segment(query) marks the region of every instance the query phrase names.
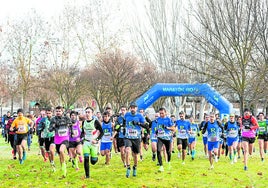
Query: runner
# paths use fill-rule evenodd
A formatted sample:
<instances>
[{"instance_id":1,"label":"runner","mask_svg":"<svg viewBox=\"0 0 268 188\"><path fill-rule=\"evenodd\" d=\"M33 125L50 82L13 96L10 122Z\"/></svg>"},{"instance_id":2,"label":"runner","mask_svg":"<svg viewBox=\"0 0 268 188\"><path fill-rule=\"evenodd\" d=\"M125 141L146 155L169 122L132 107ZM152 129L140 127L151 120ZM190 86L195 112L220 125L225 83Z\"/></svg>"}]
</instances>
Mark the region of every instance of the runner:
<instances>
[{"instance_id":1,"label":"runner","mask_svg":"<svg viewBox=\"0 0 268 188\"><path fill-rule=\"evenodd\" d=\"M177 137L177 143L178 153L178 157L179 159L181 155L182 157L182 163L183 165L185 164L185 160L184 162L186 155L186 149L188 145L188 134L190 131L190 122L187 120L185 120L185 114L182 110L179 114L180 119L176 121L176 125L178 130Z\"/></svg>"},{"instance_id":2,"label":"runner","mask_svg":"<svg viewBox=\"0 0 268 188\"><path fill-rule=\"evenodd\" d=\"M3 127L3 133L5 138L5 142L9 142L8 138L8 134L9 130L6 126L9 120L14 118L11 117L11 113L8 111L6 115L4 116L2 121Z\"/></svg>"},{"instance_id":3,"label":"runner","mask_svg":"<svg viewBox=\"0 0 268 188\"><path fill-rule=\"evenodd\" d=\"M103 118L102 127L104 134L104 135L101 140L101 142L100 151L102 156L106 156L105 165L109 165L110 163L110 152L112 148L112 143L113 139L112 132L114 126L110 119L110 117L109 112L105 111L103 114Z\"/></svg>"},{"instance_id":4,"label":"runner","mask_svg":"<svg viewBox=\"0 0 268 188\"><path fill-rule=\"evenodd\" d=\"M77 171L79 170L78 163L78 159L79 157L79 162L81 163L83 162L82 155L82 151L81 134L81 130L79 121L77 118L77 114L75 111L71 111L70 114L72 124L71 129L72 129L72 133L69 138L69 153L72 161L72 165ZM78 158L77 157L78 155Z\"/></svg>"},{"instance_id":5,"label":"runner","mask_svg":"<svg viewBox=\"0 0 268 188\"><path fill-rule=\"evenodd\" d=\"M156 160L157 144L157 137L156 132L158 128L158 120L157 120L159 116L159 115L158 111L156 114L155 112L155 120L151 121L150 126L151 132L150 136L151 142L152 156L152 160L154 161Z\"/></svg>"},{"instance_id":6,"label":"runner","mask_svg":"<svg viewBox=\"0 0 268 188\"><path fill-rule=\"evenodd\" d=\"M167 117L166 109L165 108L161 108L160 107L159 112L160 117L157 118L157 128L156 132L157 138L157 155L159 166L160 164L159 172L163 172L164 170L163 164L162 161L161 151L164 145L166 150L167 156L167 160L169 167L170 170L171 166L171 162L170 164L171 156L171 148L172 136L173 132L171 131L175 131L175 128L171 118Z\"/></svg>"},{"instance_id":7,"label":"runner","mask_svg":"<svg viewBox=\"0 0 268 188\"><path fill-rule=\"evenodd\" d=\"M130 112L127 112L125 116L126 122L126 131L125 138L126 156L127 168L126 175L127 179L130 175L130 170L131 172L130 163L131 151L134 161L133 172L133 176L136 177L137 175L138 155L140 152L141 132L141 127L148 129L149 127L146 126L144 117L139 113L137 113L137 104L133 101L130 105Z\"/></svg>"},{"instance_id":8,"label":"runner","mask_svg":"<svg viewBox=\"0 0 268 188\"><path fill-rule=\"evenodd\" d=\"M175 145L174 147L176 140L176 118L174 114L173 114L169 117L171 118L173 123L175 126L175 132L174 130L172 134L173 134L172 138L173 136L171 146L172 153L175 153L175 149L174 151Z\"/></svg>"},{"instance_id":9,"label":"runner","mask_svg":"<svg viewBox=\"0 0 268 188\"><path fill-rule=\"evenodd\" d=\"M63 115L63 107L59 106L58 105L55 109L56 113L56 116L51 119L50 124L49 130L50 132L55 131L54 142L56 145L56 150L59 155L62 170L62 174L64 178L66 177L67 173L65 158L65 152L67 149L69 145L70 128L72 125L71 121L69 117Z\"/></svg>"},{"instance_id":10,"label":"runner","mask_svg":"<svg viewBox=\"0 0 268 188\"><path fill-rule=\"evenodd\" d=\"M205 120L201 122L200 127L199 125L199 130L202 132L202 137L204 149L203 148L205 155L205 157L209 158L208 157L208 152L207 137L207 132L204 132L203 134L203 131L202 131L204 127L204 126L209 120L209 115L205 115Z\"/></svg>"},{"instance_id":11,"label":"runner","mask_svg":"<svg viewBox=\"0 0 268 188\"><path fill-rule=\"evenodd\" d=\"M124 117L127 111L127 110L126 106L121 106L121 112L115 124L115 132L113 136L113 137L117 139L117 143L118 151L119 151L121 155L121 159L124 165L125 168L126 166L126 160L125 147L124 143L125 133L126 122L125 117ZM116 138L115 135L118 135Z\"/></svg>"},{"instance_id":12,"label":"runner","mask_svg":"<svg viewBox=\"0 0 268 188\"><path fill-rule=\"evenodd\" d=\"M264 113L262 112L260 112L258 116L259 120L258 122L259 126L258 132L258 136L259 150L262 163L264 160L264 154L267 153L268 140L267 131L267 121L268 120L264 119Z\"/></svg>"},{"instance_id":13,"label":"runner","mask_svg":"<svg viewBox=\"0 0 268 188\"><path fill-rule=\"evenodd\" d=\"M44 162L48 161L47 160L47 158L44 145L45 143L44 135L41 135L41 128L39 127L40 123L41 120L46 117L46 113L45 110L41 110L40 113L40 115L36 120L35 124L37 132L35 133L37 133L39 146Z\"/></svg>"},{"instance_id":14,"label":"runner","mask_svg":"<svg viewBox=\"0 0 268 188\"><path fill-rule=\"evenodd\" d=\"M246 108L244 111L244 115L242 118L241 126L242 132L242 145L244 153L244 170L247 171L248 169L248 154L250 154L251 156L253 149L253 145L255 141L255 137L256 131L259 127L258 123L255 117L251 115L250 111Z\"/></svg>"},{"instance_id":15,"label":"runner","mask_svg":"<svg viewBox=\"0 0 268 188\"><path fill-rule=\"evenodd\" d=\"M196 151L195 148L196 144L197 136L200 136L199 131L198 123L197 125L194 121L194 118L192 117L190 117L190 125L189 140L189 144L190 152L192 160L196 159L195 158Z\"/></svg>"},{"instance_id":16,"label":"runner","mask_svg":"<svg viewBox=\"0 0 268 188\"><path fill-rule=\"evenodd\" d=\"M237 147L239 136L238 132L239 132L240 127L235 120L235 116L234 114L230 114L229 116L230 120L226 122L224 126L224 130L226 131L227 135L227 144L229 152L229 157L232 165L235 162L237 162L236 151L237 153Z\"/></svg>"},{"instance_id":17,"label":"runner","mask_svg":"<svg viewBox=\"0 0 268 188\"><path fill-rule=\"evenodd\" d=\"M82 123L82 133L81 133L84 138L83 150L84 158L84 162L85 178L89 178L90 177L90 173L89 158L92 165L96 164L98 160L98 143L104 134L100 123L97 119L93 118L93 112L94 112L93 108L89 107L88 106L85 110L86 114L85 119Z\"/></svg>"},{"instance_id":18,"label":"runner","mask_svg":"<svg viewBox=\"0 0 268 188\"><path fill-rule=\"evenodd\" d=\"M242 145L242 138L241 131L242 131L240 127L239 129L238 136L238 140L237 151L238 157L236 158L240 159L241 158L241 154L240 156L241 153L241 150L243 150ZM240 126L242 122L242 118L240 117L241 116L237 117L237 124Z\"/></svg>"},{"instance_id":19,"label":"runner","mask_svg":"<svg viewBox=\"0 0 268 188\"><path fill-rule=\"evenodd\" d=\"M224 129L221 125L221 123L215 120L215 114L213 113L211 113L209 117L210 117L210 121L207 122L204 126L203 131L202 129L202 134L204 134L207 130L208 136L207 134L208 142L208 151L209 155L210 169L212 169L214 168L213 163L213 159L214 157L216 163L218 160L217 156L218 152L219 142L221 134L223 134L223 132L220 133L219 129L223 130Z\"/></svg>"},{"instance_id":20,"label":"runner","mask_svg":"<svg viewBox=\"0 0 268 188\"><path fill-rule=\"evenodd\" d=\"M51 108L47 108L46 111L46 117L43 117L39 122L39 126L38 126L40 130L41 139L44 139L45 151L46 151L45 156L48 156L52 169L52 171L54 171L56 170L54 160L55 152L55 148L54 139L55 133L54 131L52 132L49 131L50 124L52 117L52 110ZM44 114L43 116L45 116Z\"/></svg>"},{"instance_id":21,"label":"runner","mask_svg":"<svg viewBox=\"0 0 268 188\"><path fill-rule=\"evenodd\" d=\"M19 155L19 160L20 164L23 164L26 159L26 145L28 132L29 130L29 125L31 130L33 127L33 122L29 119L23 116L23 109L18 109L17 111L18 117L12 122L11 126L10 131L16 131L17 136L16 143L17 151Z\"/></svg>"},{"instance_id":22,"label":"runner","mask_svg":"<svg viewBox=\"0 0 268 188\"><path fill-rule=\"evenodd\" d=\"M17 116L16 112L15 115L14 113L12 119L9 119L7 123L6 124L6 128L8 132L8 140L10 143L10 147L11 145L13 158L15 160L17 159L16 155L17 151L16 146L16 139L17 135L16 135L15 131L10 131L11 125L14 120L14 118L15 120Z\"/></svg>"}]
</instances>

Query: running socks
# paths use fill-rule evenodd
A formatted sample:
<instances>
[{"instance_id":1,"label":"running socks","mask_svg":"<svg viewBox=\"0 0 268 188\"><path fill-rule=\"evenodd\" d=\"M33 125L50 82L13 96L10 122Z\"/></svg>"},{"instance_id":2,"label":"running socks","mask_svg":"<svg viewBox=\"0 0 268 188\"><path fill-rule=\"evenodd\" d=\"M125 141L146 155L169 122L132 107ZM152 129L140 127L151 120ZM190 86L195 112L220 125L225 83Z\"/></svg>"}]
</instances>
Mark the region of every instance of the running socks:
<instances>
[{"instance_id":1,"label":"running socks","mask_svg":"<svg viewBox=\"0 0 268 188\"><path fill-rule=\"evenodd\" d=\"M90 176L89 169L90 171L89 160L89 156L84 156L84 167L86 178L89 178Z\"/></svg>"},{"instance_id":2,"label":"running socks","mask_svg":"<svg viewBox=\"0 0 268 188\"><path fill-rule=\"evenodd\" d=\"M62 169L63 177L66 177L67 173L66 164L65 162L63 163L62 164Z\"/></svg>"}]
</instances>

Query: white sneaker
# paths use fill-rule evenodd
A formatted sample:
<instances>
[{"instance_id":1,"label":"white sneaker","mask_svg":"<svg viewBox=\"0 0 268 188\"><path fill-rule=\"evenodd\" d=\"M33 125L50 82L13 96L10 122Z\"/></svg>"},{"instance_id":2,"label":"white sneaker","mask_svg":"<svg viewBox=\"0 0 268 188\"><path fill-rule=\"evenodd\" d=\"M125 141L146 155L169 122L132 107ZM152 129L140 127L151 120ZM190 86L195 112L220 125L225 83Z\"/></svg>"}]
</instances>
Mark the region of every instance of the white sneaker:
<instances>
[{"instance_id":1,"label":"white sneaker","mask_svg":"<svg viewBox=\"0 0 268 188\"><path fill-rule=\"evenodd\" d=\"M184 162L183 160L182 165L185 165L185 161Z\"/></svg>"},{"instance_id":2,"label":"white sneaker","mask_svg":"<svg viewBox=\"0 0 268 188\"><path fill-rule=\"evenodd\" d=\"M230 163L232 166L234 163L233 159Z\"/></svg>"},{"instance_id":3,"label":"white sneaker","mask_svg":"<svg viewBox=\"0 0 268 188\"><path fill-rule=\"evenodd\" d=\"M234 157L234 163L238 162L237 161L237 157L235 155Z\"/></svg>"},{"instance_id":4,"label":"white sneaker","mask_svg":"<svg viewBox=\"0 0 268 188\"><path fill-rule=\"evenodd\" d=\"M215 154L214 158L216 163L218 162L218 158Z\"/></svg>"},{"instance_id":5,"label":"white sneaker","mask_svg":"<svg viewBox=\"0 0 268 188\"><path fill-rule=\"evenodd\" d=\"M163 166L160 166L159 170L157 171L162 172L164 171L164 170Z\"/></svg>"},{"instance_id":6,"label":"white sneaker","mask_svg":"<svg viewBox=\"0 0 268 188\"><path fill-rule=\"evenodd\" d=\"M181 156L181 153L179 151L178 153L178 158L182 157Z\"/></svg>"},{"instance_id":7,"label":"white sneaker","mask_svg":"<svg viewBox=\"0 0 268 188\"><path fill-rule=\"evenodd\" d=\"M214 167L212 164L209 169L211 170L215 168Z\"/></svg>"}]
</instances>

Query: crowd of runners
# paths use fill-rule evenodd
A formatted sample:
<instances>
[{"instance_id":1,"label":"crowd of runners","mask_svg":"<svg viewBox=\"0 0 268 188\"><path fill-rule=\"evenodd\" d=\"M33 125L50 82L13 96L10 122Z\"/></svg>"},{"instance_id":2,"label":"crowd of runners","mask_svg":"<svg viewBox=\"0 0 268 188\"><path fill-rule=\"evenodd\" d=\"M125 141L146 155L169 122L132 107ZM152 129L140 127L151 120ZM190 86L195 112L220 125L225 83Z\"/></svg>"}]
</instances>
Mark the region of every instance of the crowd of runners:
<instances>
[{"instance_id":1,"label":"crowd of runners","mask_svg":"<svg viewBox=\"0 0 268 188\"><path fill-rule=\"evenodd\" d=\"M267 122L263 113L259 113L257 117L253 116L249 109L245 109L244 113L241 117L231 114L224 116L222 120L215 113L205 114L204 119L200 124L194 122L194 117L187 117L183 111L179 112L177 120L175 115L168 115L165 108L161 108L154 114L154 118L150 119L142 109L138 111L136 103L132 102L129 107L125 106L121 106L119 115L114 115L111 108L107 107L104 113L94 113L93 108L88 107L81 113L73 111L65 112L63 107L58 106L54 109L48 108L40 111L40 114L35 118L29 115L25 115L23 109L19 109L12 115L9 113L3 117L2 124L3 130L2 134L6 142L9 142L12 149L12 156L14 160L18 160L19 164L23 164L27 157L27 150L30 151L32 134L37 134L41 154L43 162L50 161L51 171L56 171L55 156L58 155L63 177L67 177L67 171L66 164L69 160L77 171L80 169L78 163L83 163L84 167L85 178L90 178L90 165L97 164L99 155L105 156L105 165L109 165L113 148L115 153L120 152L122 165L126 170L125 177L137 176L138 166L138 161L143 159L143 148L146 152L151 146L152 156L152 161L157 161L158 169L160 173L164 171L164 167L170 169L172 160L171 159L172 153L178 152L178 157L184 166L187 155L194 161L196 157L196 145L197 137L202 137L204 156L208 158L210 170L214 168L214 162L218 162L221 156L228 156L231 164L236 163L238 158L243 157L244 165L244 171L248 170L248 156L253 154L255 140L257 137L260 155L260 160L264 162L264 156L267 151L267 143L268 139Z\"/></svg>"}]
</instances>

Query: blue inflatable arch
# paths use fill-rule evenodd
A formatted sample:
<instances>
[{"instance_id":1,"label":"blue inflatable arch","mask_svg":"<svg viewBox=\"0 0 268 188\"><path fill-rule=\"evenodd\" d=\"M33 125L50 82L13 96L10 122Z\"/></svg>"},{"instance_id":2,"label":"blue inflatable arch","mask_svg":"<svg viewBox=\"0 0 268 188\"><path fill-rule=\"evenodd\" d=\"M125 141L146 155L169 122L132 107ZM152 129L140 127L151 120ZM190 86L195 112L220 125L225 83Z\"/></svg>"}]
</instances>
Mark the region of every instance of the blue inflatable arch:
<instances>
[{"instance_id":1,"label":"blue inflatable arch","mask_svg":"<svg viewBox=\"0 0 268 188\"><path fill-rule=\"evenodd\" d=\"M219 110L221 118L224 115L228 115L232 112L233 108L232 104L228 101L216 91L208 84L187 84L165 83L157 83L141 96L136 100L139 109L145 109L152 105L157 99L163 96L202 96L210 103L216 108Z\"/></svg>"}]
</instances>

